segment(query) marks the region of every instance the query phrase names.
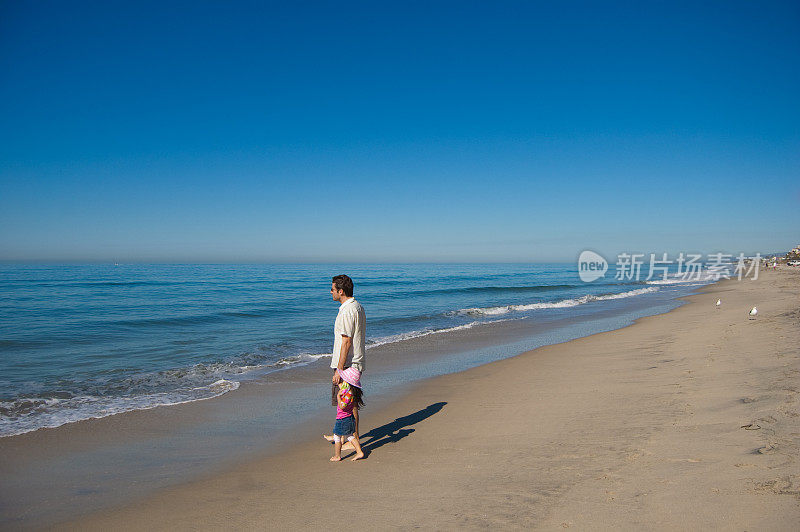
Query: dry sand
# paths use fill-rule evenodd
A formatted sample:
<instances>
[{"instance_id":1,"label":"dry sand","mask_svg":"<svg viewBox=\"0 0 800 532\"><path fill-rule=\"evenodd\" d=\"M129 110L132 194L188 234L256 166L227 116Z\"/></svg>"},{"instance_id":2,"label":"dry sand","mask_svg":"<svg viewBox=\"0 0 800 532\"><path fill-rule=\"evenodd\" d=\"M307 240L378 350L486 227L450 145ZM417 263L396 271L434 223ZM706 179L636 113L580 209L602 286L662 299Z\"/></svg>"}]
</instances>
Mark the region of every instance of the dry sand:
<instances>
[{"instance_id":1,"label":"dry sand","mask_svg":"<svg viewBox=\"0 0 800 532\"><path fill-rule=\"evenodd\" d=\"M758 281L722 281L668 314L642 319L630 327L536 350L456 374L431 379L409 387L409 394L386 408L363 410L362 441L370 455L360 462L329 463L332 447L321 440L301 443L281 454L247 463L228 472L162 491L138 502L55 527L74 530L323 529L435 528L648 529L798 530L800 520L800 270L784 270L762 273ZM752 305L759 306L758 319L747 319Z\"/></svg>"}]
</instances>

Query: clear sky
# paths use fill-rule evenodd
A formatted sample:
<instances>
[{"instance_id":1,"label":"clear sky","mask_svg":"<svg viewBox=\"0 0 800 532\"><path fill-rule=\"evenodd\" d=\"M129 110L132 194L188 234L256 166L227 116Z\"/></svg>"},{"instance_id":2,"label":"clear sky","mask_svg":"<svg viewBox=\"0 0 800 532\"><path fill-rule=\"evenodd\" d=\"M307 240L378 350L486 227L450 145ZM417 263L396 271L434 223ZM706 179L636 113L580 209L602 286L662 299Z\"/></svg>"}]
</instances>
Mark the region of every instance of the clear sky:
<instances>
[{"instance_id":1,"label":"clear sky","mask_svg":"<svg viewBox=\"0 0 800 532\"><path fill-rule=\"evenodd\" d=\"M800 6L798 2L267 2L97 2L0 2L0 260L239 262L270 261L571 261L586 247L609 255L621 251L726 251L730 253L787 250L800 242Z\"/></svg>"}]
</instances>

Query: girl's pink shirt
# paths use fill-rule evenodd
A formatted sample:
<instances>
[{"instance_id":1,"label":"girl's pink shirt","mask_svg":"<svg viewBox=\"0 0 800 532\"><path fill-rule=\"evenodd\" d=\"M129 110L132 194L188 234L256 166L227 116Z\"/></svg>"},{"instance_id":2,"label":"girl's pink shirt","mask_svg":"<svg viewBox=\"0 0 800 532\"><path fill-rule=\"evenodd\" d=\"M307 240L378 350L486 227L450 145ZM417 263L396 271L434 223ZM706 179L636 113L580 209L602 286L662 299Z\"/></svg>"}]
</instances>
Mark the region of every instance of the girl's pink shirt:
<instances>
[{"instance_id":1,"label":"girl's pink shirt","mask_svg":"<svg viewBox=\"0 0 800 532\"><path fill-rule=\"evenodd\" d=\"M349 395L349 400L343 409L340 407L342 396L341 390L338 395L337 408L337 412L336 419L340 419L348 417L352 415L352 411L354 406L353 401L352 395Z\"/></svg>"}]
</instances>

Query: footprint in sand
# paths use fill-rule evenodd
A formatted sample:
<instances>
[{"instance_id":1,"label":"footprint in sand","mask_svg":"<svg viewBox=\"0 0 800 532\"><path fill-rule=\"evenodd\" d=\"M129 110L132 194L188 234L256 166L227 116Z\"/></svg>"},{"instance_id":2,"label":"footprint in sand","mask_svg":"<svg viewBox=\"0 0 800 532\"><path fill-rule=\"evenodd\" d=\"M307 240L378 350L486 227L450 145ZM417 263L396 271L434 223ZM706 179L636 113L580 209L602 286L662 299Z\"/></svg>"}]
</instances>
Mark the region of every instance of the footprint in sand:
<instances>
[{"instance_id":1,"label":"footprint in sand","mask_svg":"<svg viewBox=\"0 0 800 532\"><path fill-rule=\"evenodd\" d=\"M753 423L749 423L751 424L744 425L740 427L746 430L757 430L761 429L761 426Z\"/></svg>"},{"instance_id":2,"label":"footprint in sand","mask_svg":"<svg viewBox=\"0 0 800 532\"><path fill-rule=\"evenodd\" d=\"M800 495L800 482L798 482L798 478L793 475L782 478L777 478L770 481L759 483L757 489L771 491L777 494Z\"/></svg>"},{"instance_id":3,"label":"footprint in sand","mask_svg":"<svg viewBox=\"0 0 800 532\"><path fill-rule=\"evenodd\" d=\"M760 454L773 454L776 450L776 446L772 444L768 444L756 450L756 452Z\"/></svg>"}]
</instances>

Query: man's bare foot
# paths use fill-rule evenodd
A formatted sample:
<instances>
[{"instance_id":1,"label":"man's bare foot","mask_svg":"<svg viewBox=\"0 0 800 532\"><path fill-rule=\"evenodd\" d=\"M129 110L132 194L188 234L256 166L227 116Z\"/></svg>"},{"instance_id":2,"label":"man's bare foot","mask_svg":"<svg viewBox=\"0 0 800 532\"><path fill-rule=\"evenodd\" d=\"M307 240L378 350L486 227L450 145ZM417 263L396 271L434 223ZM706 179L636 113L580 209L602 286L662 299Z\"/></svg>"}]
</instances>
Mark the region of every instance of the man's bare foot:
<instances>
[{"instance_id":1,"label":"man's bare foot","mask_svg":"<svg viewBox=\"0 0 800 532\"><path fill-rule=\"evenodd\" d=\"M341 456L334 456L330 458L330 461L334 462L341 461Z\"/></svg>"},{"instance_id":2,"label":"man's bare foot","mask_svg":"<svg viewBox=\"0 0 800 532\"><path fill-rule=\"evenodd\" d=\"M354 450L355 448L351 442L344 442L342 448L342 450ZM326 440L331 443L335 443L334 441L334 437L330 435L325 435L324 433L323 438Z\"/></svg>"},{"instance_id":3,"label":"man's bare foot","mask_svg":"<svg viewBox=\"0 0 800 532\"><path fill-rule=\"evenodd\" d=\"M363 452L359 452L361 453L358 453L350 460L355 461L356 461L364 457L365 456Z\"/></svg>"}]
</instances>

